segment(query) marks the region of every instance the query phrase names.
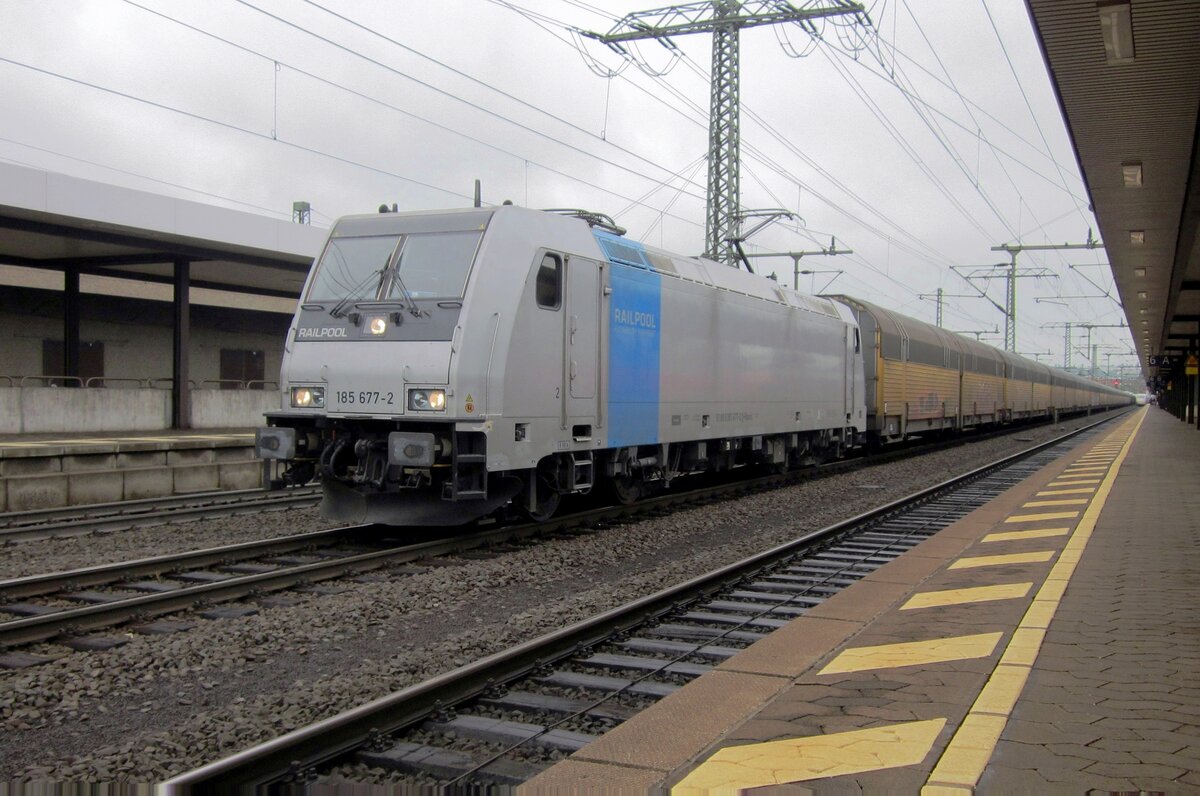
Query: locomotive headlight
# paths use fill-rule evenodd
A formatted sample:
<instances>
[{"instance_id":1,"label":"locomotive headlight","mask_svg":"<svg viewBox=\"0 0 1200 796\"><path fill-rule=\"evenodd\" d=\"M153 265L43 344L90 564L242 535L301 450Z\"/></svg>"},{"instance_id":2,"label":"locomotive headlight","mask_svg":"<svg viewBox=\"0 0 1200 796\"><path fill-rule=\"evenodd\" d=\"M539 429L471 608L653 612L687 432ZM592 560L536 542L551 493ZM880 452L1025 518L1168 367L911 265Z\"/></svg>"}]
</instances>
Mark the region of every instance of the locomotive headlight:
<instances>
[{"instance_id":1,"label":"locomotive headlight","mask_svg":"<svg viewBox=\"0 0 1200 796\"><path fill-rule=\"evenodd\" d=\"M295 408L324 408L325 404L325 387L291 387L291 406Z\"/></svg>"},{"instance_id":2,"label":"locomotive headlight","mask_svg":"<svg viewBox=\"0 0 1200 796\"><path fill-rule=\"evenodd\" d=\"M365 328L368 334L375 336L383 335L386 331L388 326L386 316L377 315L368 317L366 321Z\"/></svg>"},{"instance_id":3,"label":"locomotive headlight","mask_svg":"<svg viewBox=\"0 0 1200 796\"><path fill-rule=\"evenodd\" d=\"M445 407L445 390L409 390L408 405L409 410L426 411L443 411Z\"/></svg>"}]
</instances>

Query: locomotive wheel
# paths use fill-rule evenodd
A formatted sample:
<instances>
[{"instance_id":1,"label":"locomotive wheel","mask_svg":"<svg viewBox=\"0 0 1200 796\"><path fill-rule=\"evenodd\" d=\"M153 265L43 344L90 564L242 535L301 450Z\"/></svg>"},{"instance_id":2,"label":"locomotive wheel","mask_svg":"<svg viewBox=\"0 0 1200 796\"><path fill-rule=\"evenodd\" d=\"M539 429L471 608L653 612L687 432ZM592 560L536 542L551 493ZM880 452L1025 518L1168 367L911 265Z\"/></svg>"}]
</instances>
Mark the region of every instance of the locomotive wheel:
<instances>
[{"instance_id":1,"label":"locomotive wheel","mask_svg":"<svg viewBox=\"0 0 1200 796\"><path fill-rule=\"evenodd\" d=\"M537 522L543 522L551 518L558 510L561 500L561 496L550 481L543 474L539 473L536 480L537 494L537 505L532 509L526 509L529 518Z\"/></svg>"},{"instance_id":2,"label":"locomotive wheel","mask_svg":"<svg viewBox=\"0 0 1200 796\"><path fill-rule=\"evenodd\" d=\"M643 491L641 480L631 476L622 476L610 479L611 490L615 499L622 505L631 505L641 498Z\"/></svg>"}]
</instances>

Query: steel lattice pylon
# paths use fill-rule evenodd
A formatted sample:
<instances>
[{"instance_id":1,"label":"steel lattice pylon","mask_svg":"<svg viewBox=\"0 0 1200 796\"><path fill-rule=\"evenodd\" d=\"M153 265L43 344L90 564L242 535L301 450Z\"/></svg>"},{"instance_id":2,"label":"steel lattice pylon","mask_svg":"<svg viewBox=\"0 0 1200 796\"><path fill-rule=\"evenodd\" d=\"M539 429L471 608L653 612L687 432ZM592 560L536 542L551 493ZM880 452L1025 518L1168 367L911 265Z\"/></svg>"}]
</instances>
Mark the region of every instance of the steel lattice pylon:
<instances>
[{"instance_id":1,"label":"steel lattice pylon","mask_svg":"<svg viewBox=\"0 0 1200 796\"><path fill-rule=\"evenodd\" d=\"M708 162L708 198L706 211L705 255L728 263L733 261L734 254L728 240L737 235L740 193L739 30L735 23L714 29L712 59Z\"/></svg>"},{"instance_id":2,"label":"steel lattice pylon","mask_svg":"<svg viewBox=\"0 0 1200 796\"><path fill-rule=\"evenodd\" d=\"M796 22L809 34L817 35L810 20L848 14L863 14L864 4L850 0L807 0L797 6L787 0L705 0L658 9L632 13L618 21L607 34L579 31L583 35L606 44L626 58L634 57L622 46L622 42L654 38L671 47L669 36L705 32L714 33L712 61L706 220L706 255L731 265L738 261L738 253L731 239L739 237L740 187L739 33L742 28Z\"/></svg>"}]
</instances>

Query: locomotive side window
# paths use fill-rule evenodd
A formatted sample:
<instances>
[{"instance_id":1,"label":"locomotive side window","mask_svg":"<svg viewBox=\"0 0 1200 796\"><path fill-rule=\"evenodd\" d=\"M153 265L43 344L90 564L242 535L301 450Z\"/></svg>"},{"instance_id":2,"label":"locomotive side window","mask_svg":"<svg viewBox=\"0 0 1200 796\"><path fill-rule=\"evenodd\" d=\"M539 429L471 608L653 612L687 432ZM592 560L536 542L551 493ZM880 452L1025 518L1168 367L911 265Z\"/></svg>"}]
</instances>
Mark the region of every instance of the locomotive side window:
<instances>
[{"instance_id":1,"label":"locomotive side window","mask_svg":"<svg viewBox=\"0 0 1200 796\"><path fill-rule=\"evenodd\" d=\"M537 305L542 308L557 309L561 304L562 280L562 259L556 254L545 254L537 273L535 292Z\"/></svg>"}]
</instances>

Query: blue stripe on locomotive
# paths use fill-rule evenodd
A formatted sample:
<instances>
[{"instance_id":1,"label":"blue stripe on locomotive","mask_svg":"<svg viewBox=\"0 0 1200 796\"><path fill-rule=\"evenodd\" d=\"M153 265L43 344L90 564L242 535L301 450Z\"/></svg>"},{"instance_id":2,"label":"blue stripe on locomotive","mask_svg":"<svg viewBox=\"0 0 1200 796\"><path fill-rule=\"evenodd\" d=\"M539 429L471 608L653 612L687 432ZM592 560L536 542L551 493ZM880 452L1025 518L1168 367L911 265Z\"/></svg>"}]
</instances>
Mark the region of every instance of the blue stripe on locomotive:
<instances>
[{"instance_id":1,"label":"blue stripe on locomotive","mask_svg":"<svg viewBox=\"0 0 1200 796\"><path fill-rule=\"evenodd\" d=\"M610 305L609 348L608 444L612 447L656 443L658 438L661 316L661 276L648 266L639 244L610 236L598 230L595 235L614 267L610 268L612 293Z\"/></svg>"}]
</instances>

